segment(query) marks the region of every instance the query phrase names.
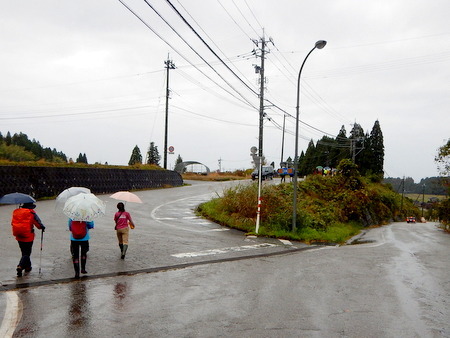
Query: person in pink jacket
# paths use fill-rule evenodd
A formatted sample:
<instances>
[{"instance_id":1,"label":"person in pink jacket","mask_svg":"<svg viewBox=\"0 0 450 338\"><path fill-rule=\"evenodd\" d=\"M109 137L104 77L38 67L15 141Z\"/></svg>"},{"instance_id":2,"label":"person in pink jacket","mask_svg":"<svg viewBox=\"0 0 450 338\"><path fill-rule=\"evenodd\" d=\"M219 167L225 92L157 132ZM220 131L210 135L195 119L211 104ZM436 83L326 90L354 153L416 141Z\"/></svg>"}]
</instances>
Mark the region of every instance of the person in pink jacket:
<instances>
[{"instance_id":1,"label":"person in pink jacket","mask_svg":"<svg viewBox=\"0 0 450 338\"><path fill-rule=\"evenodd\" d=\"M118 211L115 213L114 218L116 226L115 227L116 232L119 243L119 245L121 252L121 259L124 259L128 248L129 228L130 226L133 230L135 226L133 222L130 214L125 210L124 203L120 202L117 205Z\"/></svg>"}]
</instances>

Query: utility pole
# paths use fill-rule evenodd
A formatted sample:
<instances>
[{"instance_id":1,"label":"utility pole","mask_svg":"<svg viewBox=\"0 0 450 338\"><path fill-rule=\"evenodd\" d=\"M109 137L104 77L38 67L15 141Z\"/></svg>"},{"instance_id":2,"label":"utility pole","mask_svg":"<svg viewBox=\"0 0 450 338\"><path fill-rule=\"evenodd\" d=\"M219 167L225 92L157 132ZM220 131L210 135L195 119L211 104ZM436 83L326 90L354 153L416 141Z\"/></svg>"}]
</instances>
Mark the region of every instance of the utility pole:
<instances>
[{"instance_id":1,"label":"utility pole","mask_svg":"<svg viewBox=\"0 0 450 338\"><path fill-rule=\"evenodd\" d=\"M264 89L265 79L264 74L265 68L264 70L266 47L267 43L263 32L263 36L260 41L255 40L253 41L259 49L260 56L256 50L255 53L256 57L261 57L261 66L255 66L255 72L260 74L260 92L259 96L260 100L259 119L259 140L258 155L259 159L258 168L258 204L257 209L256 228L255 232L258 233L260 224L261 203L262 203L261 195L262 183L262 177L263 155L263 134L264 110Z\"/></svg>"},{"instance_id":2,"label":"utility pole","mask_svg":"<svg viewBox=\"0 0 450 338\"><path fill-rule=\"evenodd\" d=\"M283 126L282 139L281 156L280 163L280 167L282 166L284 154L284 147L285 131L285 122L286 116L284 113L283 118Z\"/></svg>"},{"instance_id":3,"label":"utility pole","mask_svg":"<svg viewBox=\"0 0 450 338\"><path fill-rule=\"evenodd\" d=\"M424 216L424 200L425 188L425 184L423 184L422 199L422 206L421 204L422 208L422 219Z\"/></svg>"},{"instance_id":4,"label":"utility pole","mask_svg":"<svg viewBox=\"0 0 450 338\"><path fill-rule=\"evenodd\" d=\"M403 175L402 184L402 188L401 203L401 212L403 212L403 201L405 189L405 178Z\"/></svg>"},{"instance_id":5,"label":"utility pole","mask_svg":"<svg viewBox=\"0 0 450 338\"><path fill-rule=\"evenodd\" d=\"M164 61L164 62L166 66L166 97L165 118L165 128L164 149L164 161L163 165L164 169L167 169L167 164L168 142L168 113L169 97L170 93L169 86L169 70L171 69L175 69L175 64L169 58L169 54L168 57L166 61Z\"/></svg>"}]
</instances>

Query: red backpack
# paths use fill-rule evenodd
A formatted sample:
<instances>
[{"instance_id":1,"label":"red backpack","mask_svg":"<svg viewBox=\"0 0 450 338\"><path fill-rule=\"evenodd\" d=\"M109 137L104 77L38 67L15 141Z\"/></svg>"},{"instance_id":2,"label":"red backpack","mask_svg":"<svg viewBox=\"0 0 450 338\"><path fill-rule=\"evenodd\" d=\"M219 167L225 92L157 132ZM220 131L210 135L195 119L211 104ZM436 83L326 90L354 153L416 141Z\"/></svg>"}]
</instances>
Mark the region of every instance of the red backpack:
<instances>
[{"instance_id":1,"label":"red backpack","mask_svg":"<svg viewBox=\"0 0 450 338\"><path fill-rule=\"evenodd\" d=\"M70 229L72 233L73 238L76 239L81 239L85 237L87 233L87 226L86 222L82 221L72 221Z\"/></svg>"},{"instance_id":2,"label":"red backpack","mask_svg":"<svg viewBox=\"0 0 450 338\"><path fill-rule=\"evenodd\" d=\"M12 231L14 236L21 239L31 238L30 241L34 238L32 234L34 231L33 227L34 211L24 208L20 208L13 211L13 216L11 224L12 224Z\"/></svg>"}]
</instances>

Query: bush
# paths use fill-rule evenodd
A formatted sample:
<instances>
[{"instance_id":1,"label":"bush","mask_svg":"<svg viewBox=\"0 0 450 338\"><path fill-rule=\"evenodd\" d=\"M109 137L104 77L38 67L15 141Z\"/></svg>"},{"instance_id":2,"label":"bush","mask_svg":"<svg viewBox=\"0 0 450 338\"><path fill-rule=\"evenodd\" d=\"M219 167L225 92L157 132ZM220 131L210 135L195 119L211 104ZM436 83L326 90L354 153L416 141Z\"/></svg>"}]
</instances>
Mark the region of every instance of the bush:
<instances>
[{"instance_id":1,"label":"bush","mask_svg":"<svg viewBox=\"0 0 450 338\"><path fill-rule=\"evenodd\" d=\"M259 234L267 236L282 237L310 241L342 242L357 233L362 226L380 225L385 224L393 220L400 220L412 215L419 216L419 211L408 199L401 201L402 197L383 184L367 181L348 165L345 176L326 177L319 175L313 175L308 177L298 185L296 232L292 232L292 221L293 189L292 184L267 185L262 186L261 222ZM222 224L248 231L254 231L256 219L258 187L256 182L231 188L225 191L223 197L215 199L202 205L199 209L200 214Z\"/></svg>"}]
</instances>

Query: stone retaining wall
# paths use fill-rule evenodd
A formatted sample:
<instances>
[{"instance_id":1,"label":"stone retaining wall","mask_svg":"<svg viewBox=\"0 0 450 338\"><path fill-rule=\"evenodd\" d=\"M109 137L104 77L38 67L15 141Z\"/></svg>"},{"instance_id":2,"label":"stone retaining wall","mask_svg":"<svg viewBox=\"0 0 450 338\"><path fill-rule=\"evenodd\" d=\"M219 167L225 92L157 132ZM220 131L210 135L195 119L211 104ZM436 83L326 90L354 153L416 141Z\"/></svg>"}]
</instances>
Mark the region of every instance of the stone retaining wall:
<instances>
[{"instance_id":1,"label":"stone retaining wall","mask_svg":"<svg viewBox=\"0 0 450 338\"><path fill-rule=\"evenodd\" d=\"M38 167L0 166L0 196L13 192L19 192L29 194L36 198L49 197L55 196L65 189L74 186L80 186L89 188L93 194L111 193L119 191L141 189L159 188L167 186L181 186L183 182L181 175L174 171L164 170L111 169L101 168L46 167Z\"/></svg>"}]
</instances>

